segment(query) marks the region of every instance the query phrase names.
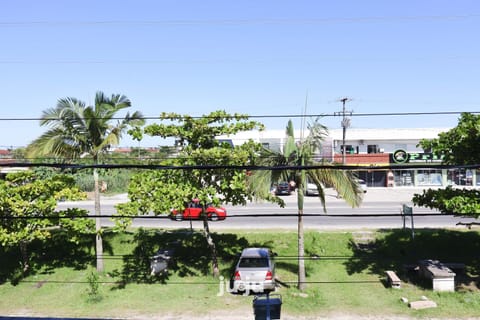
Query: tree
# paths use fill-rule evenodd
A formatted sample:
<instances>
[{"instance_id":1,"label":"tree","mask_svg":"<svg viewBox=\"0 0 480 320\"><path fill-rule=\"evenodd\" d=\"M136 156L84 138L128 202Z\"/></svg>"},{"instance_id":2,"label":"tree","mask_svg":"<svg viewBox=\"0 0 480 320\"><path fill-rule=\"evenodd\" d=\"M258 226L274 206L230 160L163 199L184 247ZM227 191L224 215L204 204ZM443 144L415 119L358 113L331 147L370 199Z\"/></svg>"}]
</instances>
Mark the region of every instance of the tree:
<instances>
[{"instance_id":1,"label":"tree","mask_svg":"<svg viewBox=\"0 0 480 320\"><path fill-rule=\"evenodd\" d=\"M78 218L82 216L87 217L87 212L79 208L56 211L57 202L61 199L77 200L85 198L85 194L74 186L74 180L71 176L59 175L45 179L39 178L31 171L7 174L6 180L0 180L0 244L4 247L12 247L19 246L22 256L23 271L26 272L29 268L28 244L36 240L44 241L51 237L53 231L58 229L68 233L70 241L77 241L79 236L83 234L94 234L93 220L86 218Z\"/></svg>"},{"instance_id":2,"label":"tree","mask_svg":"<svg viewBox=\"0 0 480 320\"><path fill-rule=\"evenodd\" d=\"M358 206L361 202L363 193L358 184L353 173L348 171L333 170L333 164L331 169L286 170L256 171L251 177L251 181L250 185L254 188L254 194L260 198L266 198L272 185L281 181L289 181L293 178L297 188L298 224L298 288L303 291L305 287L304 243L303 211L304 195L307 181L310 181L317 186L319 193L319 198L322 204L324 211L326 212L325 192L324 185L331 185L345 201L353 207ZM318 164L329 165L323 161L319 162L314 159L314 153L320 149L322 141L327 134L327 128L318 123L318 118L314 123L308 126L309 133L305 140L295 141L293 125L291 121L288 122L286 133L286 142L283 148L283 152L276 152L266 149L263 150L263 154L260 161L265 165L274 167L281 166L305 166Z\"/></svg>"},{"instance_id":3,"label":"tree","mask_svg":"<svg viewBox=\"0 0 480 320\"><path fill-rule=\"evenodd\" d=\"M423 149L429 149L442 160L442 164L457 165L461 166L476 165L480 164L480 115L476 115L469 113L462 113L459 119L457 126L445 132L440 133L436 139L422 139L419 144ZM444 189L432 189L424 190L422 194L415 194L412 201L415 205L438 209L441 213L457 214L480 217L480 193L476 189L453 188L450 186Z\"/></svg>"},{"instance_id":4,"label":"tree","mask_svg":"<svg viewBox=\"0 0 480 320\"><path fill-rule=\"evenodd\" d=\"M478 164L480 160L480 115L476 115L469 113L462 113L459 119L457 126L445 132L439 133L438 138L432 139L422 139L419 144L425 150L429 149L442 160L443 164L464 165L471 165Z\"/></svg>"},{"instance_id":5,"label":"tree","mask_svg":"<svg viewBox=\"0 0 480 320\"><path fill-rule=\"evenodd\" d=\"M177 158L166 160L162 163L170 167L170 169L150 171L145 171L134 176L129 186L129 202L117 206L118 215L131 216L144 215L152 212L156 215L169 214L171 209L183 210L192 199L198 199L204 210L207 204L211 203L216 206L225 203L245 205L253 197L248 193L247 184L247 172L243 170L226 169L221 166L227 166L251 164L260 149L260 145L252 142L239 146L233 146L215 139L221 135L228 135L263 127L260 123L253 121L248 121L248 116L240 114L231 115L223 111L216 111L198 118L174 113L162 113L160 117L162 123L145 126L145 134L165 138L172 137L176 139L179 150ZM217 276L219 272L216 257L216 247L210 234L208 220L204 214L203 229L208 244L212 253L213 274ZM119 224L125 227L130 223L130 219L118 219ZM195 166L199 169L175 169L176 166ZM203 166L217 166L214 168L208 168Z\"/></svg>"},{"instance_id":6,"label":"tree","mask_svg":"<svg viewBox=\"0 0 480 320\"><path fill-rule=\"evenodd\" d=\"M118 145L123 132L130 126L140 126L144 123L141 112L128 113L114 124L112 123L118 112L131 106L130 100L124 95L113 94L109 98L102 92L96 92L94 106L89 106L75 98L68 98L60 99L55 108L50 108L44 111L39 125L51 127L46 132L32 142L27 148L27 154L31 157L52 156L61 158L64 162L78 159L87 155L91 157L95 165L99 163L102 155L112 146ZM96 226L97 235L96 239L97 271L103 271L103 253L102 232L100 220L100 199L98 170L93 168Z\"/></svg>"}]
</instances>

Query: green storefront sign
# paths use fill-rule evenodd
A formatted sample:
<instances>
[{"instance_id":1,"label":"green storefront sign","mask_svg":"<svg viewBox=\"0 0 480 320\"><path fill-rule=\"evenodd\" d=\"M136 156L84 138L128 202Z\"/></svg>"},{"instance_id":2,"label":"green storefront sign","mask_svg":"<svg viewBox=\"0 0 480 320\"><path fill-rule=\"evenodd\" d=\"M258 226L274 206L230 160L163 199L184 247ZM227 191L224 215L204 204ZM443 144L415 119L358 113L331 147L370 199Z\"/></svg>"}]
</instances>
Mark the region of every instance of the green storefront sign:
<instances>
[{"instance_id":1,"label":"green storefront sign","mask_svg":"<svg viewBox=\"0 0 480 320\"><path fill-rule=\"evenodd\" d=\"M399 149L390 154L390 163L398 164L415 163L423 163L427 162L434 163L440 163L443 157L439 157L431 153L423 153L407 152L401 149Z\"/></svg>"}]
</instances>

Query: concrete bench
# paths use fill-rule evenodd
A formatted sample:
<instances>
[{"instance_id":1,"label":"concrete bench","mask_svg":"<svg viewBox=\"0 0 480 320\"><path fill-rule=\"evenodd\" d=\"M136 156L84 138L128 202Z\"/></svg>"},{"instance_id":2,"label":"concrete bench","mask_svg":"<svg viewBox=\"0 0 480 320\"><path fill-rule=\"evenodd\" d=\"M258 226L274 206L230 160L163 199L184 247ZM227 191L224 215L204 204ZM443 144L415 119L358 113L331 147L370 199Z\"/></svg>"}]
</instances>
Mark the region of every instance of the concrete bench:
<instances>
[{"instance_id":1,"label":"concrete bench","mask_svg":"<svg viewBox=\"0 0 480 320\"><path fill-rule=\"evenodd\" d=\"M389 284L390 284L392 288L400 288L401 286L401 281L394 271L388 270L387 272L386 270L387 280Z\"/></svg>"},{"instance_id":2,"label":"concrete bench","mask_svg":"<svg viewBox=\"0 0 480 320\"><path fill-rule=\"evenodd\" d=\"M432 286L434 291L455 291L455 281L454 279L456 274L449 268L443 264L436 260L419 260L420 274L424 277L432 280Z\"/></svg>"}]
</instances>

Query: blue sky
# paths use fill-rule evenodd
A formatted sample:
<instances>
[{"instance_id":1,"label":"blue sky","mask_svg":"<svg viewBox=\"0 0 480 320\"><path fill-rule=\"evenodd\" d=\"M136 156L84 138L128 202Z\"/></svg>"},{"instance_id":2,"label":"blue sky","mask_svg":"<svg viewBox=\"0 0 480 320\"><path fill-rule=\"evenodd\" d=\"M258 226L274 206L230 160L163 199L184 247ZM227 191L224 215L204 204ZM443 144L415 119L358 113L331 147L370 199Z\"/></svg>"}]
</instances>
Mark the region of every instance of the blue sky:
<instances>
[{"instance_id":1,"label":"blue sky","mask_svg":"<svg viewBox=\"0 0 480 320\"><path fill-rule=\"evenodd\" d=\"M363 113L479 111L480 45L478 34L480 27L480 2L476 0L435 0L375 1L371 0L309 1L212 0L170 1L124 0L106 1L0 0L0 88L2 104L0 113L0 148L26 145L45 130L34 120L4 120L15 118L38 118L43 110L54 106L59 98L72 96L91 104L96 91L125 94L133 101L132 110L140 110L146 116L154 117L165 111L198 116L220 109L252 115L301 115L306 105L306 114L326 114L322 122L330 128L340 128L340 118L330 116L341 109L340 99L348 96L347 110ZM456 125L458 116L454 115L352 117L351 126L357 128L408 127L450 127ZM289 118L259 118L269 129L283 129ZM140 146L154 146L163 143L158 139L149 138L141 142ZM121 146L139 146L125 136ZM294 124L298 128L301 121L295 117Z\"/></svg>"}]
</instances>

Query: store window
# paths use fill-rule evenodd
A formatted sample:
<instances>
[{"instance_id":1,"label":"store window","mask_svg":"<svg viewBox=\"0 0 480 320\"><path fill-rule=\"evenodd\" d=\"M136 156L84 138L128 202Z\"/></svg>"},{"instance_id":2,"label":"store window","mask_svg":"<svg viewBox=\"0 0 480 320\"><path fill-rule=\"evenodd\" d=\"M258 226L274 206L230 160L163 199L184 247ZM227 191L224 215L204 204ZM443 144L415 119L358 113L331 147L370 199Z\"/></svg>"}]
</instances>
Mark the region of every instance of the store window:
<instances>
[{"instance_id":1,"label":"store window","mask_svg":"<svg viewBox=\"0 0 480 320\"><path fill-rule=\"evenodd\" d=\"M394 182L395 186L413 186L414 178L414 171L412 170L397 170L393 172L394 174Z\"/></svg>"},{"instance_id":2,"label":"store window","mask_svg":"<svg viewBox=\"0 0 480 320\"><path fill-rule=\"evenodd\" d=\"M419 186L441 186L442 184L442 174L441 170L418 170L417 173L417 182Z\"/></svg>"},{"instance_id":3,"label":"store window","mask_svg":"<svg viewBox=\"0 0 480 320\"><path fill-rule=\"evenodd\" d=\"M450 185L455 185L472 186L473 184L473 171L470 169L451 169L453 170L448 170L447 175L447 184ZM478 182L478 177L477 180Z\"/></svg>"}]
</instances>

